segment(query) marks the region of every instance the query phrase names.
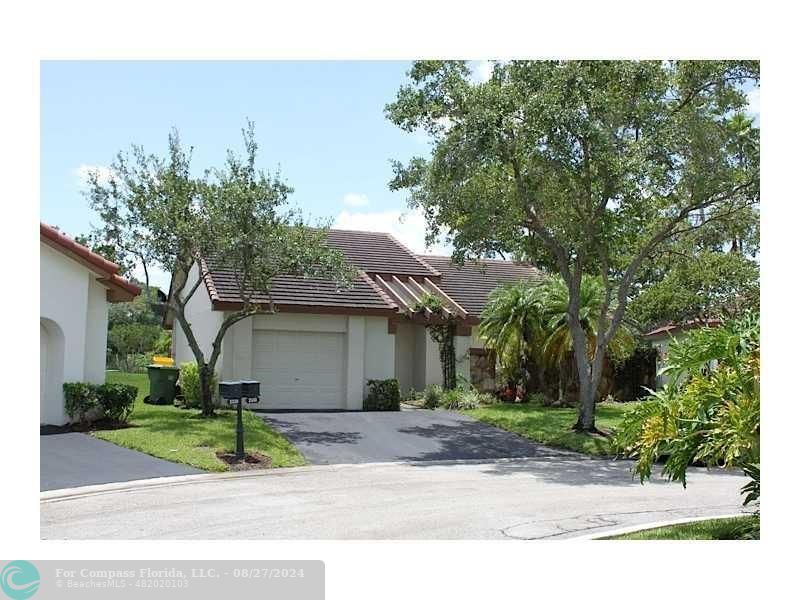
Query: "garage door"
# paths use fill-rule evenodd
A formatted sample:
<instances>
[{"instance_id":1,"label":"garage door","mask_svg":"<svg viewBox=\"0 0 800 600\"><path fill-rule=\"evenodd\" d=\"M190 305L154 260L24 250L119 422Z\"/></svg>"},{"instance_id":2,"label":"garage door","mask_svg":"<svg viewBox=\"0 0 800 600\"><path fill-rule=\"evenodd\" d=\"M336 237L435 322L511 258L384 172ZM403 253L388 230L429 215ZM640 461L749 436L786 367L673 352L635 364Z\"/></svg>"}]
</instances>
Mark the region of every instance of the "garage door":
<instances>
[{"instance_id":1,"label":"garage door","mask_svg":"<svg viewBox=\"0 0 800 600\"><path fill-rule=\"evenodd\" d=\"M255 331L253 335L253 364L254 378L261 382L261 401L257 408L304 409L345 409L345 333L276 331Z\"/></svg>"}]
</instances>

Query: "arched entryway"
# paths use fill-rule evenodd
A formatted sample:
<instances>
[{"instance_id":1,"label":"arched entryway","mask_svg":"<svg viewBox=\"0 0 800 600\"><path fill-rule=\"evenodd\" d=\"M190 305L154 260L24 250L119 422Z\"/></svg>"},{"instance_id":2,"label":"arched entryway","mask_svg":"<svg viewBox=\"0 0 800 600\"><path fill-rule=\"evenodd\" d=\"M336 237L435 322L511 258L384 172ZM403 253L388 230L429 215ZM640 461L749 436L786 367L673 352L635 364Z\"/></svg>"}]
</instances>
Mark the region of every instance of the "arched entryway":
<instances>
[{"instance_id":1,"label":"arched entryway","mask_svg":"<svg viewBox=\"0 0 800 600\"><path fill-rule=\"evenodd\" d=\"M61 327L55 322L46 318L40 318L40 424L49 424L60 425L66 422L66 418L63 403L64 344L64 336Z\"/></svg>"}]
</instances>

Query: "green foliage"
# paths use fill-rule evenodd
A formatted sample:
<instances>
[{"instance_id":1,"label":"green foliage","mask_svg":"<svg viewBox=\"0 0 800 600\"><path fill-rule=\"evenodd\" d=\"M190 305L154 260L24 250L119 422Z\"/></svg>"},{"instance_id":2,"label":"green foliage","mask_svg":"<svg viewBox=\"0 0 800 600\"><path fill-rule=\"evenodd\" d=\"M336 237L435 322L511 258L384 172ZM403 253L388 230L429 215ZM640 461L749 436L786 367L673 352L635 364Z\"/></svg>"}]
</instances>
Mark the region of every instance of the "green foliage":
<instances>
[{"instance_id":1,"label":"green foliage","mask_svg":"<svg viewBox=\"0 0 800 600\"><path fill-rule=\"evenodd\" d=\"M516 380L525 379L526 389L531 389L533 372L543 361L542 351L547 335L541 292L542 288L537 282L524 281L505 285L494 290L489 296L487 304L481 316L479 334L484 340L486 347L495 351L502 372L506 379Z\"/></svg>"},{"instance_id":2,"label":"green foliage","mask_svg":"<svg viewBox=\"0 0 800 600\"><path fill-rule=\"evenodd\" d=\"M368 411L395 411L400 410L400 391L397 379L391 378L382 380L368 380L367 384L369 389L363 403L363 410Z\"/></svg>"},{"instance_id":3,"label":"green foliage","mask_svg":"<svg viewBox=\"0 0 800 600\"><path fill-rule=\"evenodd\" d=\"M444 390L440 404L441 407L449 410L466 410L475 409L483 405L494 404L494 397L489 394L482 393L471 387L460 387L452 390Z\"/></svg>"},{"instance_id":4,"label":"green foliage","mask_svg":"<svg viewBox=\"0 0 800 600\"><path fill-rule=\"evenodd\" d=\"M569 299L569 293L563 280L555 277L549 277L544 280L541 290L543 311L546 322L547 339L544 344L543 355L552 365L568 358L574 350L573 342L567 322L567 315ZM588 356L591 360L596 352L598 329L605 298L605 290L599 278L592 276L584 276L581 282L578 315L579 322L586 335ZM608 347L608 357L617 362L622 362L632 353L635 346L635 340L631 331L622 323L610 341ZM606 309L605 319L609 319L616 306L612 300Z\"/></svg>"},{"instance_id":5,"label":"green foliage","mask_svg":"<svg viewBox=\"0 0 800 600\"><path fill-rule=\"evenodd\" d=\"M628 315L645 329L667 322L679 322L690 319L740 315L747 309L759 309L759 270L758 263L741 254L704 250L697 253L689 253L684 260L664 261L665 274L660 280L650 283L632 300Z\"/></svg>"},{"instance_id":6,"label":"green foliage","mask_svg":"<svg viewBox=\"0 0 800 600\"><path fill-rule=\"evenodd\" d=\"M546 391L537 387L534 375L538 369L556 369L560 394L566 383L565 364L573 360L574 345L567 321L569 295L566 286L561 279L550 276L538 281L525 281L508 284L493 291L483 312L479 333L484 340L486 347L495 350L503 375L513 380L523 379L526 391ZM579 322L586 335L590 360L594 357L598 326L605 298L605 290L597 277L584 276L581 283ZM626 326L622 325L616 331L609 344L608 352L611 359L620 363L630 356L635 346L634 336ZM610 320L614 305L612 301L607 308L606 318Z\"/></svg>"},{"instance_id":7,"label":"green foliage","mask_svg":"<svg viewBox=\"0 0 800 600\"><path fill-rule=\"evenodd\" d=\"M103 240L146 268L154 266L173 274L173 286L166 307L186 335L191 350L200 365L200 376L207 380L215 370L225 333L234 323L258 313L272 312L274 308L268 298L273 279L279 275L326 278L346 286L355 274L340 252L327 246L325 227L309 228L299 213L286 205L292 189L279 177L261 170L256 166L257 146L253 124L249 123L243 134L245 155L229 152L223 167L207 170L200 180L192 175L191 151L182 147L177 130L170 132L167 157L146 153L141 146L133 146L130 153L119 153L110 166L111 176L103 179L97 172L90 173L87 192L91 205L101 215ZM193 271L202 275L207 272L207 260L234 272L242 307L226 313L218 330L205 340L197 340L185 310L186 304L199 288L188 277ZM204 393L201 398L204 415L209 416L214 412L213 395Z\"/></svg>"},{"instance_id":8,"label":"green foliage","mask_svg":"<svg viewBox=\"0 0 800 600\"><path fill-rule=\"evenodd\" d=\"M180 384L183 405L189 408L199 408L202 404L201 384L198 366L196 362L189 362L180 364L179 383ZM212 396L216 398L218 386L218 378L215 373L210 383Z\"/></svg>"},{"instance_id":9,"label":"green foliage","mask_svg":"<svg viewBox=\"0 0 800 600\"><path fill-rule=\"evenodd\" d=\"M69 382L63 384L65 400L65 409L71 420L77 419L83 424L87 424L89 413L96 408L100 408L104 417L110 420L120 422L126 422L132 410L137 394L137 387L123 384L105 384L99 385L83 382Z\"/></svg>"},{"instance_id":10,"label":"green foliage","mask_svg":"<svg viewBox=\"0 0 800 600\"><path fill-rule=\"evenodd\" d=\"M533 441L590 455L612 456L615 452L609 437L573 431L569 427L574 421L574 408L554 408L534 402L529 403L497 403L490 405L484 405L474 410L470 410L466 413L475 419L520 435ZM636 403L598 403L597 408L597 426L611 432L618 426L626 412L634 408Z\"/></svg>"},{"instance_id":11,"label":"green foliage","mask_svg":"<svg viewBox=\"0 0 800 600\"><path fill-rule=\"evenodd\" d=\"M157 301L158 303L157 291L156 288L142 289L142 292L132 300L128 302L113 303L109 305L109 311L108 324L110 330L119 325L136 324L155 326L160 326L162 317L158 309Z\"/></svg>"},{"instance_id":12,"label":"green foliage","mask_svg":"<svg viewBox=\"0 0 800 600\"><path fill-rule=\"evenodd\" d=\"M580 302L570 302L568 306L581 393L578 429L594 429L594 404L607 346L625 316L626 302L639 290L637 278L648 259L670 243L691 235L708 224L734 224L738 215L749 212L760 200L760 131L746 116L746 86L760 82L758 61L572 61L515 60L494 64L490 80L474 85L464 61L416 61L394 102L385 107L388 119L406 131L422 130L434 141L430 158L413 157L407 164L395 163L391 189L410 191L410 205L425 212L429 243L444 235L453 246L455 262L499 253L525 259L558 274L565 281L571 301L579 298L583 275L599 276L606 298L618 301L611 321L599 320L594 362L588 359L591 348L578 327Z\"/></svg>"},{"instance_id":13,"label":"green foliage","mask_svg":"<svg viewBox=\"0 0 800 600\"><path fill-rule=\"evenodd\" d=\"M547 398L544 394L538 393L532 393L527 395L526 400L528 403L539 406L545 406L550 403Z\"/></svg>"},{"instance_id":14,"label":"green foliage","mask_svg":"<svg viewBox=\"0 0 800 600\"><path fill-rule=\"evenodd\" d=\"M753 502L758 502L760 498L760 463L745 463L742 467L745 475L751 478L751 481L741 488L742 493L746 495L743 503L745 506Z\"/></svg>"},{"instance_id":15,"label":"green foliage","mask_svg":"<svg viewBox=\"0 0 800 600\"><path fill-rule=\"evenodd\" d=\"M132 372L140 370L149 363L152 352L162 330L158 325L131 322L118 324L111 328L108 334L108 349L111 354L111 365L117 366L120 370Z\"/></svg>"},{"instance_id":16,"label":"green foliage","mask_svg":"<svg viewBox=\"0 0 800 600\"><path fill-rule=\"evenodd\" d=\"M132 411L138 390L137 386L121 384L106 383L96 387L97 400L99 405L102 409L105 417L112 420L126 423Z\"/></svg>"},{"instance_id":17,"label":"green foliage","mask_svg":"<svg viewBox=\"0 0 800 600\"><path fill-rule=\"evenodd\" d=\"M712 519L645 530L602 539L617 540L749 540L760 539L760 521L758 516L747 516L719 519Z\"/></svg>"},{"instance_id":18,"label":"green foliage","mask_svg":"<svg viewBox=\"0 0 800 600\"><path fill-rule=\"evenodd\" d=\"M747 493L747 502L755 501L759 493L760 432L760 321L756 315L747 315L741 319L728 321L720 327L695 330L679 341L674 341L669 345L667 365L662 371L671 377L666 388L652 393L649 401L643 402L627 415L616 436L615 443L622 453L636 459L634 470L643 481L651 476L653 465L660 457L666 457L662 475L686 485L686 468L695 463L745 468L753 480L743 492Z\"/></svg>"},{"instance_id":19,"label":"green foliage","mask_svg":"<svg viewBox=\"0 0 800 600\"><path fill-rule=\"evenodd\" d=\"M444 398L444 390L439 384L432 384L427 386L426 386L423 392L423 405L425 408L433 410L441 406Z\"/></svg>"},{"instance_id":20,"label":"green foliage","mask_svg":"<svg viewBox=\"0 0 800 600\"><path fill-rule=\"evenodd\" d=\"M153 347L154 354L162 356L170 356L172 351L172 332L163 328L159 333L159 335Z\"/></svg>"},{"instance_id":21,"label":"green foliage","mask_svg":"<svg viewBox=\"0 0 800 600\"><path fill-rule=\"evenodd\" d=\"M223 410L213 419L203 418L198 410L187 410L168 405L151 405L143 403L143 398L149 394L149 383L147 375L113 372L108 372L108 383L123 383L136 386L139 391L134 410L129 421L130 427L95 431L94 436L118 445L171 461L186 464L204 470L218 472L229 470L229 465L218 458L217 452L233 452L235 443L236 413L231 410ZM305 464L302 455L286 438L270 427L258 415L246 410L243 415L247 451L260 453L271 458L273 467L291 467Z\"/></svg>"},{"instance_id":22,"label":"green foliage","mask_svg":"<svg viewBox=\"0 0 800 600\"><path fill-rule=\"evenodd\" d=\"M444 304L440 298L427 292L413 308L414 312L423 311L428 311L438 320L425 325L432 340L438 345L443 378L443 385L445 389L453 389L457 386L455 346L454 341L456 329L456 322L455 317L444 310Z\"/></svg>"},{"instance_id":23,"label":"green foliage","mask_svg":"<svg viewBox=\"0 0 800 600\"><path fill-rule=\"evenodd\" d=\"M84 424L88 421L88 413L98 405L97 386L89 383L79 382L67 382L63 384L63 389L65 400L65 409L71 420L77 420Z\"/></svg>"}]
</instances>

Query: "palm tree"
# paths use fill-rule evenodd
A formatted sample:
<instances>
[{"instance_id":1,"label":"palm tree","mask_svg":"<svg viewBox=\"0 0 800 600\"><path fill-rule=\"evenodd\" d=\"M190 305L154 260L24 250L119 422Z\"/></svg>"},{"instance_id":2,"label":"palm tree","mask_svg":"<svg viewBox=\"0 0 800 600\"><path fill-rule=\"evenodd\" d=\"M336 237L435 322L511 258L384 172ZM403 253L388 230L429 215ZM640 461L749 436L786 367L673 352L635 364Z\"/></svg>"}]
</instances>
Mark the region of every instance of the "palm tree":
<instances>
[{"instance_id":1,"label":"palm tree","mask_svg":"<svg viewBox=\"0 0 800 600\"><path fill-rule=\"evenodd\" d=\"M504 285L491 293L479 327L479 334L484 340L486 347L496 353L501 368L512 380L521 375L526 392L531 390L535 375L542 384L541 349L546 338L542 300L538 284L530 280Z\"/></svg>"},{"instance_id":2,"label":"palm tree","mask_svg":"<svg viewBox=\"0 0 800 600\"><path fill-rule=\"evenodd\" d=\"M559 367L559 401L563 401L564 391L568 376L567 368L573 352L573 342L567 322L567 311L569 296L566 285L561 278L549 277L540 284L538 292L543 313L547 335L541 354L548 365ZM598 277L584 276L581 281L579 317L581 325L586 333L590 361L594 356L597 330L605 295L605 287ZM634 336L625 325L621 325L607 347L611 359L622 359L629 355L635 345ZM614 310L613 303L608 308L607 319Z\"/></svg>"}]
</instances>

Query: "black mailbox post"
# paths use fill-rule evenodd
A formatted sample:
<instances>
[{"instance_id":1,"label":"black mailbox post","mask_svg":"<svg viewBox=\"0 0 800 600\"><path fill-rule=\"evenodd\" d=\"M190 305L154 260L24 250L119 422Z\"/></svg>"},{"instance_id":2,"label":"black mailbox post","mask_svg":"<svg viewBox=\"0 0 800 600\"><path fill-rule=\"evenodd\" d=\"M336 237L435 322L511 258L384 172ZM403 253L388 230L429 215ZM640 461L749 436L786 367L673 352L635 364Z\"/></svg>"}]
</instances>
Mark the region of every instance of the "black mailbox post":
<instances>
[{"instance_id":1,"label":"black mailbox post","mask_svg":"<svg viewBox=\"0 0 800 600\"><path fill-rule=\"evenodd\" d=\"M230 381L219 383L219 392L222 398L228 401L229 404L236 403L237 409L236 436L236 449L235 456L237 460L241 460L245 458L244 445L244 431L242 417L242 403L243 399L248 403L258 403L260 395L260 385L258 381Z\"/></svg>"}]
</instances>

